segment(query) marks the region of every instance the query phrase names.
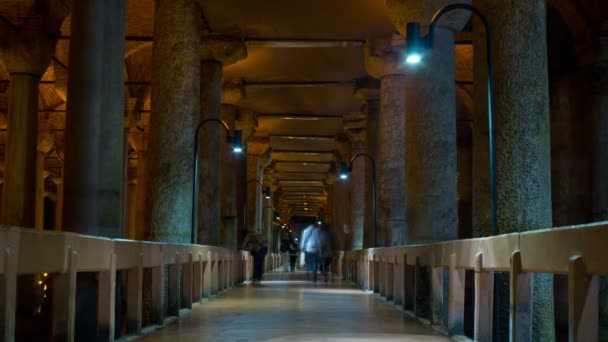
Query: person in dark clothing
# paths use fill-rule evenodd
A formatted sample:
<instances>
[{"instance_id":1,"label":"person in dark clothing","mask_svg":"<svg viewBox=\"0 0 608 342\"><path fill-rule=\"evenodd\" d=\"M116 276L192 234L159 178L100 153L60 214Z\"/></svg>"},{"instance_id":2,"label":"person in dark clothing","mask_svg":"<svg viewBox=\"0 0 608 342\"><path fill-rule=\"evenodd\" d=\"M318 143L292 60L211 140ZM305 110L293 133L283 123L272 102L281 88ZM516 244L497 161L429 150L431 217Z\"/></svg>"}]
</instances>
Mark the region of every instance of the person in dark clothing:
<instances>
[{"instance_id":1,"label":"person in dark clothing","mask_svg":"<svg viewBox=\"0 0 608 342\"><path fill-rule=\"evenodd\" d=\"M265 257L268 251L267 246L267 241L265 237L261 234L259 234L254 231L248 233L243 243L243 248L249 251L253 257L254 265L253 275L252 280L252 284L260 284L263 274Z\"/></svg>"}]
</instances>

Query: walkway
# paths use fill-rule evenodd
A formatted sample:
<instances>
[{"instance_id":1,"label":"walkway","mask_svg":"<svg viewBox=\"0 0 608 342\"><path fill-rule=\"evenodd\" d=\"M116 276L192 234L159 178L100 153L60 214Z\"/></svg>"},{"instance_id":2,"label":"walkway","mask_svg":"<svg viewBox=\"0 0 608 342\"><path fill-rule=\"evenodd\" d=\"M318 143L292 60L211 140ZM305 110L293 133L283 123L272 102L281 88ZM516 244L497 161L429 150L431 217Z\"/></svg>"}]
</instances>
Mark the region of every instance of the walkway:
<instances>
[{"instance_id":1,"label":"walkway","mask_svg":"<svg viewBox=\"0 0 608 342\"><path fill-rule=\"evenodd\" d=\"M447 337L439 335L430 328L419 323L408 317L390 305L377 299L372 295L349 286L342 281L320 282L316 284L306 281L304 272L293 274L278 272L265 274L263 284L258 287L244 286L233 289L213 300L194 307L191 313L171 326L145 338L146 342L167 341L171 342L208 341L358 341L450 341Z\"/></svg>"}]
</instances>

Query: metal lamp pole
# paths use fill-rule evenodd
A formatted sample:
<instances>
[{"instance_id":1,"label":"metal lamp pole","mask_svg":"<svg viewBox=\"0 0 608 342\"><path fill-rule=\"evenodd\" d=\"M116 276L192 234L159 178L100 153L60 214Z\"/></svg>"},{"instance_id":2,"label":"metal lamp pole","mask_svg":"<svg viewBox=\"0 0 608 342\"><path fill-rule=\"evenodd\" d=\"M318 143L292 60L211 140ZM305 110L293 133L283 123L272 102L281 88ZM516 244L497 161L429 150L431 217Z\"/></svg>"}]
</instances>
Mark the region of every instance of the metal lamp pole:
<instances>
[{"instance_id":1,"label":"metal lamp pole","mask_svg":"<svg viewBox=\"0 0 608 342\"><path fill-rule=\"evenodd\" d=\"M447 13L456 10L466 10L478 16L481 20L485 28L487 56L486 60L487 66L487 90L488 110L489 148L489 160L491 208L491 235L497 235L497 206L496 183L496 172L495 149L494 115L493 111L494 105L493 58L492 53L492 38L491 27L485 14L475 7L468 4L452 4L444 7L438 10L431 19L428 35L423 38L419 37L419 31L420 27L419 23L407 23L407 29L408 49L417 43L426 43L426 48L432 48L434 43L434 34L436 26L440 18Z\"/></svg>"}]
</instances>

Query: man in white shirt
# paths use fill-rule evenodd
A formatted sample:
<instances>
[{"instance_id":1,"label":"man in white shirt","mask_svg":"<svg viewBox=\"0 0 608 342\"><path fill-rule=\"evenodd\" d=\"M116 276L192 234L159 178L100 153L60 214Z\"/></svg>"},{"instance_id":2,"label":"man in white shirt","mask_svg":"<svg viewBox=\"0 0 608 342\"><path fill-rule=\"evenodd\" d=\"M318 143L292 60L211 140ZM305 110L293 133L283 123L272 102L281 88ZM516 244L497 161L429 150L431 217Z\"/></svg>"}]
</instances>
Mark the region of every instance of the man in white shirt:
<instances>
[{"instance_id":1,"label":"man in white shirt","mask_svg":"<svg viewBox=\"0 0 608 342\"><path fill-rule=\"evenodd\" d=\"M308 269L312 274L312 278L313 282L317 282L317 272L322 244L322 235L319 228L314 225L312 225L303 230L300 248L305 252L306 262Z\"/></svg>"}]
</instances>

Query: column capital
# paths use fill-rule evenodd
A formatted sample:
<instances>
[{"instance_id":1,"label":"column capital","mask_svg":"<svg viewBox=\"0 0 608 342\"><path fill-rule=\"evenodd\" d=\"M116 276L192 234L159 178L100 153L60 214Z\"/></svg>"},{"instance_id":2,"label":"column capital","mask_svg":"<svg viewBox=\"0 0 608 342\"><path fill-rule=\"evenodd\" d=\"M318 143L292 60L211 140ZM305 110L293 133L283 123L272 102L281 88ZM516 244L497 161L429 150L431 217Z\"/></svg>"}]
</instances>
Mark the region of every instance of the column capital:
<instances>
[{"instance_id":1,"label":"column capital","mask_svg":"<svg viewBox=\"0 0 608 342\"><path fill-rule=\"evenodd\" d=\"M394 37L392 36L384 36L382 37L377 37L372 39L368 39L364 45L364 51L365 67L368 74L376 79L380 79L385 76L390 75L402 75L406 74L406 67L404 64L404 53L405 45L397 46L393 45Z\"/></svg>"},{"instance_id":2,"label":"column capital","mask_svg":"<svg viewBox=\"0 0 608 342\"><path fill-rule=\"evenodd\" d=\"M265 154L269 149L269 140L270 139L266 138L252 137L247 143L247 154L250 155L254 155L261 156Z\"/></svg>"},{"instance_id":3,"label":"column capital","mask_svg":"<svg viewBox=\"0 0 608 342\"><path fill-rule=\"evenodd\" d=\"M242 130L243 141L248 141L253 135L258 126L258 123L254 112L249 110L240 110L238 114L236 124L236 129Z\"/></svg>"},{"instance_id":4,"label":"column capital","mask_svg":"<svg viewBox=\"0 0 608 342\"><path fill-rule=\"evenodd\" d=\"M216 61L221 62L224 67L235 63L247 57L247 52L245 43L242 37L220 34L212 34L210 35L206 35L201 38L201 59L204 60Z\"/></svg>"},{"instance_id":5,"label":"column capital","mask_svg":"<svg viewBox=\"0 0 608 342\"><path fill-rule=\"evenodd\" d=\"M366 153L367 130L365 126L360 127L355 127L347 129L346 133L351 143L352 149L352 154L362 153Z\"/></svg>"},{"instance_id":6,"label":"column capital","mask_svg":"<svg viewBox=\"0 0 608 342\"><path fill-rule=\"evenodd\" d=\"M411 0L385 0L389 18L395 27L401 34L405 35L405 30L407 22L419 22L423 27L428 25L436 11L448 5L456 3L462 3L471 4L471 0L431 0L427 1ZM470 11L458 10L447 14L441 19L440 26L447 28L455 32L461 31L468 21L471 15Z\"/></svg>"},{"instance_id":7,"label":"column capital","mask_svg":"<svg viewBox=\"0 0 608 342\"><path fill-rule=\"evenodd\" d=\"M50 1L42 3L43 8L32 8L30 13L26 15L27 19L21 24L18 30L14 30L4 26L0 30L0 57L8 73L28 73L40 76L46 71L54 51L57 40L49 38L49 36L58 35L62 23L69 13L69 8L61 1Z\"/></svg>"},{"instance_id":8,"label":"column capital","mask_svg":"<svg viewBox=\"0 0 608 342\"><path fill-rule=\"evenodd\" d=\"M232 104L222 104L221 107L221 120L225 122L229 127L230 129L234 129L236 124L236 120L238 116L238 107Z\"/></svg>"},{"instance_id":9,"label":"column capital","mask_svg":"<svg viewBox=\"0 0 608 342\"><path fill-rule=\"evenodd\" d=\"M223 84L222 89L222 99L221 97L222 104L234 104L238 103L241 99L245 98L245 88L243 85L243 79L234 79L228 81Z\"/></svg>"},{"instance_id":10,"label":"column capital","mask_svg":"<svg viewBox=\"0 0 608 342\"><path fill-rule=\"evenodd\" d=\"M380 88L380 83L377 79L369 77L356 80L355 97L364 102L379 100Z\"/></svg>"}]
</instances>

